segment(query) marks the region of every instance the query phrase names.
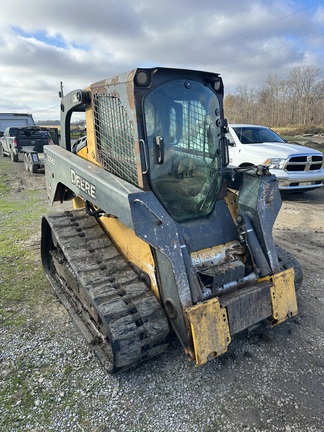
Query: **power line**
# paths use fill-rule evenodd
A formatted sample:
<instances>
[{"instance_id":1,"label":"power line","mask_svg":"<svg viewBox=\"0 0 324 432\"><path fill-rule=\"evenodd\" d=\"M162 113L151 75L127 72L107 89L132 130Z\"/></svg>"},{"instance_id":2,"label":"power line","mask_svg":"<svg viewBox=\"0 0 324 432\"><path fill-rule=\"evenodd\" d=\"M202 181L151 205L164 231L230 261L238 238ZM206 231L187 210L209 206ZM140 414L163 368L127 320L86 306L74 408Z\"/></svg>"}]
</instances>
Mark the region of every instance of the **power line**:
<instances>
[{"instance_id":1,"label":"power line","mask_svg":"<svg viewBox=\"0 0 324 432\"><path fill-rule=\"evenodd\" d=\"M269 52L292 46L310 39L315 39L315 38L324 36L324 32L323 34L317 35L302 39L299 40L294 42L282 45L278 47L273 48L263 51L261 51L253 55L249 56L245 56L233 61L226 63L222 65L218 66L218 68L229 65L235 63L240 62L240 61L256 57L262 54L269 53Z\"/></svg>"},{"instance_id":2,"label":"power line","mask_svg":"<svg viewBox=\"0 0 324 432\"><path fill-rule=\"evenodd\" d=\"M37 113L47 111L54 109L59 109L59 103L58 105L51 107L50 107L43 109L35 111L33 111L33 113Z\"/></svg>"}]
</instances>

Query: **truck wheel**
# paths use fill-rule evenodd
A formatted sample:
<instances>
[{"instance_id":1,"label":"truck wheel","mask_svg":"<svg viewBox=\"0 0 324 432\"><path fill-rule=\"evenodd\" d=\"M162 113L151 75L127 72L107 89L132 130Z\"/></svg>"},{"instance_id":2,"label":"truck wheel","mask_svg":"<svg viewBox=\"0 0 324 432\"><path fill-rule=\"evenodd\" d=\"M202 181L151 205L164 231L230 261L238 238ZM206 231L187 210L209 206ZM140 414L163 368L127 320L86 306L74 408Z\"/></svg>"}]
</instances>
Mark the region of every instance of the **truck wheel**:
<instances>
[{"instance_id":1,"label":"truck wheel","mask_svg":"<svg viewBox=\"0 0 324 432\"><path fill-rule=\"evenodd\" d=\"M278 258L280 267L282 271L293 267L295 272L295 285L296 291L301 287L303 278L303 273L300 265L298 261L288 252L283 248L278 245L275 245Z\"/></svg>"},{"instance_id":2,"label":"truck wheel","mask_svg":"<svg viewBox=\"0 0 324 432\"><path fill-rule=\"evenodd\" d=\"M11 160L14 162L18 162L18 155L14 153L12 152L14 151L11 151L10 156L11 156Z\"/></svg>"},{"instance_id":3,"label":"truck wheel","mask_svg":"<svg viewBox=\"0 0 324 432\"><path fill-rule=\"evenodd\" d=\"M4 156L3 151L2 144L0 144L0 157L3 157Z\"/></svg>"},{"instance_id":4,"label":"truck wheel","mask_svg":"<svg viewBox=\"0 0 324 432\"><path fill-rule=\"evenodd\" d=\"M24 162L25 170L28 171L29 171L28 158L28 156L25 152L24 154Z\"/></svg>"},{"instance_id":5,"label":"truck wheel","mask_svg":"<svg viewBox=\"0 0 324 432\"><path fill-rule=\"evenodd\" d=\"M28 168L31 173L36 173L38 170L38 166L33 163L32 155L30 153L28 156Z\"/></svg>"}]
</instances>

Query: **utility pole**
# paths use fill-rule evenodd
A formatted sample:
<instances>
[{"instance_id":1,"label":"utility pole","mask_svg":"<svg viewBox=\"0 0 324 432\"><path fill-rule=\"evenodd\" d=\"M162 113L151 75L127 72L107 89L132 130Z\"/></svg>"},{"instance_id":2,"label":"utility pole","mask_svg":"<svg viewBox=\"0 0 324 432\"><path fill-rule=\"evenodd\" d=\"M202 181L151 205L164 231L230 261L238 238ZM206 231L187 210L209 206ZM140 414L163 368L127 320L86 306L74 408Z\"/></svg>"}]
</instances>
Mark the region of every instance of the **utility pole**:
<instances>
[{"instance_id":1,"label":"utility pole","mask_svg":"<svg viewBox=\"0 0 324 432\"><path fill-rule=\"evenodd\" d=\"M63 84L61 80L60 85L60 91L58 93L60 98L63 98L64 95L63 90Z\"/></svg>"}]
</instances>

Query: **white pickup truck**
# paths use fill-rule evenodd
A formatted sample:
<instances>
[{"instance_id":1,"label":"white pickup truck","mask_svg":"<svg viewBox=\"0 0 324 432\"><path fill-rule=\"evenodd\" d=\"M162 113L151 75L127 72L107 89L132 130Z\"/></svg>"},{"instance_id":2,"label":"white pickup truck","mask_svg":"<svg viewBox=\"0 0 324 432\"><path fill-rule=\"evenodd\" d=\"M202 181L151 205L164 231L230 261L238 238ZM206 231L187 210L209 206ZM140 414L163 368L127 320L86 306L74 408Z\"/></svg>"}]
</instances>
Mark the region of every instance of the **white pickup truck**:
<instances>
[{"instance_id":1,"label":"white pickup truck","mask_svg":"<svg viewBox=\"0 0 324 432\"><path fill-rule=\"evenodd\" d=\"M324 173L323 164L323 153L314 149L295 144L290 144L284 141L280 136L270 129L264 126L244 124L230 124L227 136L229 140L229 155L230 165L240 167L251 165L266 165L272 174L275 174L279 182L279 189L284 192L300 192L315 189L323 186Z\"/></svg>"}]
</instances>

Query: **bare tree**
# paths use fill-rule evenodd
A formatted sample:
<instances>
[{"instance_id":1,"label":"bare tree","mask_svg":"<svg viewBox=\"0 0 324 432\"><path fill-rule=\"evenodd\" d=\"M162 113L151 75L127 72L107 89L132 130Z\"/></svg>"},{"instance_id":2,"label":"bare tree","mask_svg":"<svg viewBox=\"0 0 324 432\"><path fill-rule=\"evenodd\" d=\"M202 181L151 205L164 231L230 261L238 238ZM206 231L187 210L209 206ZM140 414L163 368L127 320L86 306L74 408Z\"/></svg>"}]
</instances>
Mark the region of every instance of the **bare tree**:
<instances>
[{"instance_id":1,"label":"bare tree","mask_svg":"<svg viewBox=\"0 0 324 432\"><path fill-rule=\"evenodd\" d=\"M229 95L225 97L224 104L225 115L226 115L230 123L251 123L256 122L257 116L257 108L255 103L256 91L254 87L248 87L247 85L243 85L239 87L238 86L236 95Z\"/></svg>"},{"instance_id":2,"label":"bare tree","mask_svg":"<svg viewBox=\"0 0 324 432\"><path fill-rule=\"evenodd\" d=\"M317 126L324 126L324 81L321 69L316 66L302 66L293 68L290 72L288 78L284 80L275 75L269 75L266 79L264 84L258 89L252 86L243 85L238 87L235 94L230 94L225 96L224 105L225 114L231 123L257 123L267 125L272 127L289 126L293 125L306 127Z\"/></svg>"},{"instance_id":3,"label":"bare tree","mask_svg":"<svg viewBox=\"0 0 324 432\"><path fill-rule=\"evenodd\" d=\"M296 67L291 70L287 80L287 85L290 89L291 97L290 105L294 110L294 122L299 125L312 125L316 117L317 105L319 101L317 92L321 81L321 68L314 66L302 66L300 67Z\"/></svg>"}]
</instances>

